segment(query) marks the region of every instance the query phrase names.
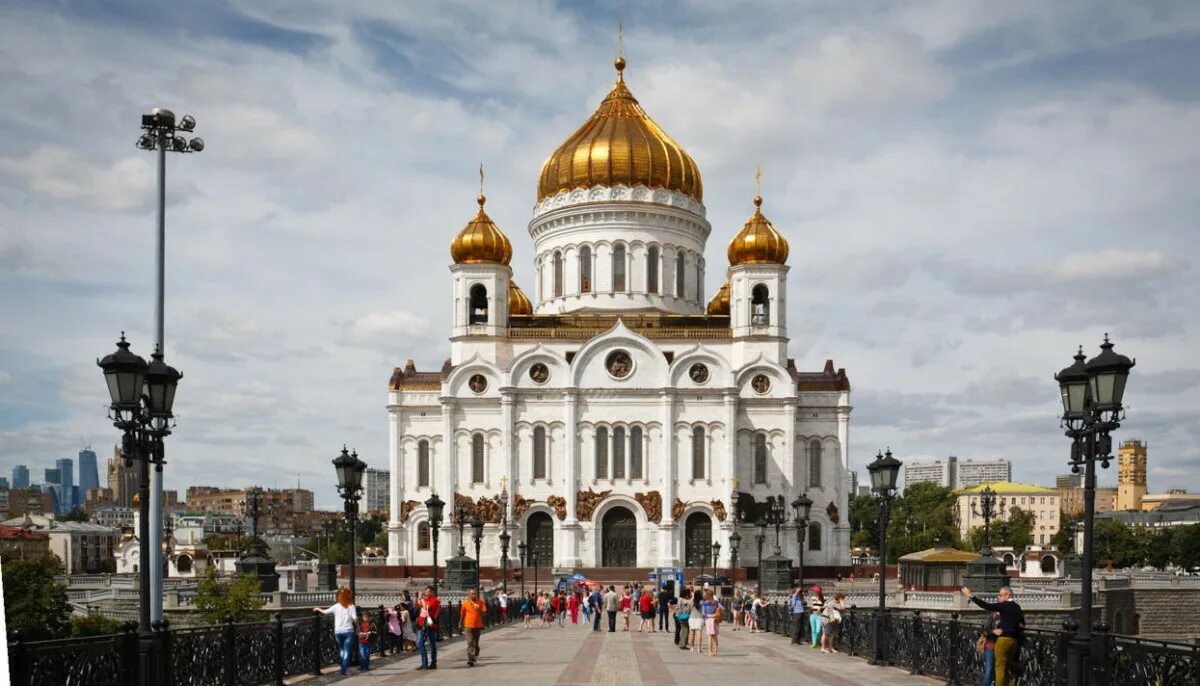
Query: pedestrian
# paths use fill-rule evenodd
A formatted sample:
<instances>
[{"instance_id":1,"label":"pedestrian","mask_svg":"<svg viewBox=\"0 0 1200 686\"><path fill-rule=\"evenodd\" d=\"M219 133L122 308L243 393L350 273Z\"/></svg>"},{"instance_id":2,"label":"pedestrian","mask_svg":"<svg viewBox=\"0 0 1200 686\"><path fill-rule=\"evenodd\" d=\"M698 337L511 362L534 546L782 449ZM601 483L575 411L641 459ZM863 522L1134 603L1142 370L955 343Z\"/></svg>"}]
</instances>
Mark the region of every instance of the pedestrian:
<instances>
[{"instance_id":1,"label":"pedestrian","mask_svg":"<svg viewBox=\"0 0 1200 686\"><path fill-rule=\"evenodd\" d=\"M417 670L437 669L437 634L440 611L440 603L435 590L432 586L427 586L419 603L417 640L421 663Z\"/></svg>"},{"instance_id":2,"label":"pedestrian","mask_svg":"<svg viewBox=\"0 0 1200 686\"><path fill-rule=\"evenodd\" d=\"M759 617L762 607L762 600L761 596L756 595L751 598L747 613L747 621L750 628L750 633L759 633L758 623Z\"/></svg>"},{"instance_id":3,"label":"pedestrian","mask_svg":"<svg viewBox=\"0 0 1200 686\"><path fill-rule=\"evenodd\" d=\"M983 663L982 686L995 686L995 645L997 637L993 632L997 625L998 613L992 611L981 627L981 633L976 642L976 651L981 654Z\"/></svg>"},{"instance_id":4,"label":"pedestrian","mask_svg":"<svg viewBox=\"0 0 1200 686\"><path fill-rule=\"evenodd\" d=\"M845 602L845 594L837 591L832 602L826 603L824 614L826 620L822 628L822 646L823 652L832 653L837 653L836 646L836 640L840 633L842 623L843 613L846 609Z\"/></svg>"},{"instance_id":5,"label":"pedestrian","mask_svg":"<svg viewBox=\"0 0 1200 686\"><path fill-rule=\"evenodd\" d=\"M373 632L373 628L369 613L364 612L360 619L358 630L359 672L369 671L369 666L371 650L371 637Z\"/></svg>"},{"instance_id":6,"label":"pedestrian","mask_svg":"<svg viewBox=\"0 0 1200 686\"><path fill-rule=\"evenodd\" d=\"M638 632L641 633L645 630L652 633L654 630L654 621L655 613L653 607L653 598L650 593L644 592L640 594L638 603L636 610L640 620Z\"/></svg>"},{"instance_id":7,"label":"pedestrian","mask_svg":"<svg viewBox=\"0 0 1200 686\"><path fill-rule=\"evenodd\" d=\"M496 594L496 599L499 610L501 622L504 623L508 623L508 594L501 588Z\"/></svg>"},{"instance_id":8,"label":"pedestrian","mask_svg":"<svg viewBox=\"0 0 1200 686\"><path fill-rule=\"evenodd\" d=\"M608 591L604 597L604 605L608 618L608 631L611 633L616 631L616 619L617 613L620 607L620 599L615 590L615 585L610 585Z\"/></svg>"},{"instance_id":9,"label":"pedestrian","mask_svg":"<svg viewBox=\"0 0 1200 686\"><path fill-rule=\"evenodd\" d=\"M669 619L675 599L675 595L673 591L673 584L663 583L657 599L658 601L658 630L665 632L670 630Z\"/></svg>"},{"instance_id":10,"label":"pedestrian","mask_svg":"<svg viewBox=\"0 0 1200 686\"><path fill-rule=\"evenodd\" d=\"M703 593L698 587L693 591L692 598L692 609L690 613L688 623L689 635L688 637L692 652L698 652L703 650L703 642L704 620L702 614Z\"/></svg>"},{"instance_id":11,"label":"pedestrian","mask_svg":"<svg viewBox=\"0 0 1200 686\"><path fill-rule=\"evenodd\" d=\"M809 616L811 645L812 648L818 648L821 635L821 614L824 608L825 601L823 595L823 589L819 586L815 584L812 588L812 594L810 602L810 609L811 611Z\"/></svg>"},{"instance_id":12,"label":"pedestrian","mask_svg":"<svg viewBox=\"0 0 1200 686\"><path fill-rule=\"evenodd\" d=\"M403 636L403 629L402 625L406 624L403 614L403 606L400 602L394 606L385 610L384 620L386 621L388 642L392 647L393 653L405 651L406 645Z\"/></svg>"},{"instance_id":13,"label":"pedestrian","mask_svg":"<svg viewBox=\"0 0 1200 686\"><path fill-rule=\"evenodd\" d=\"M588 605L592 613L593 631L600 632L601 615L603 611L604 596L602 592L602 587L597 586L589 597Z\"/></svg>"},{"instance_id":14,"label":"pedestrian","mask_svg":"<svg viewBox=\"0 0 1200 686\"><path fill-rule=\"evenodd\" d=\"M970 589L964 586L961 591L970 601L983 609L998 613L997 627L991 632L997 637L994 648L995 672L995 686L1013 686L1016 682L1013 671L1012 658L1017 648L1017 644L1023 632L1025 621L1022 608L1013 598L1013 592L1009 586L1001 586L998 593L998 602L994 603L983 601L973 595Z\"/></svg>"},{"instance_id":15,"label":"pedestrian","mask_svg":"<svg viewBox=\"0 0 1200 686\"><path fill-rule=\"evenodd\" d=\"M713 588L705 589L702 607L702 615L704 619L705 628L709 641L707 656L713 657L717 656L719 627L723 617L723 609L715 599Z\"/></svg>"},{"instance_id":16,"label":"pedestrian","mask_svg":"<svg viewBox=\"0 0 1200 686\"><path fill-rule=\"evenodd\" d=\"M460 608L460 628L467 637L467 667L475 666L480 650L480 638L483 627L483 618L487 608L479 597L475 589L469 589L466 598Z\"/></svg>"},{"instance_id":17,"label":"pedestrian","mask_svg":"<svg viewBox=\"0 0 1200 686\"><path fill-rule=\"evenodd\" d=\"M532 627L532 620L537 611L536 599L533 593L531 593L522 599L520 610L522 616L525 630Z\"/></svg>"},{"instance_id":18,"label":"pedestrian","mask_svg":"<svg viewBox=\"0 0 1200 686\"><path fill-rule=\"evenodd\" d=\"M803 630L806 619L806 609L804 601L804 592L803 587L797 587L794 591L790 599L789 611L791 623L792 644L803 644Z\"/></svg>"},{"instance_id":19,"label":"pedestrian","mask_svg":"<svg viewBox=\"0 0 1200 686\"><path fill-rule=\"evenodd\" d=\"M556 609L558 625L562 629L565 625L565 620L568 609L568 598L566 592L558 592L557 595L558 603Z\"/></svg>"},{"instance_id":20,"label":"pedestrian","mask_svg":"<svg viewBox=\"0 0 1200 686\"><path fill-rule=\"evenodd\" d=\"M340 672L342 676L347 676L351 651L358 622L357 609L353 601L353 595L348 587L341 587L337 593L337 601L328 608L313 608L314 613L334 614L334 636L338 646L340 655Z\"/></svg>"},{"instance_id":21,"label":"pedestrian","mask_svg":"<svg viewBox=\"0 0 1200 686\"><path fill-rule=\"evenodd\" d=\"M568 611L570 614L572 625L578 625L580 605L580 599L578 593L572 593L568 599Z\"/></svg>"},{"instance_id":22,"label":"pedestrian","mask_svg":"<svg viewBox=\"0 0 1200 686\"><path fill-rule=\"evenodd\" d=\"M674 616L675 624L675 642L681 650L688 650L689 628L689 623L691 614L694 610L689 589L686 589L675 601L675 612Z\"/></svg>"},{"instance_id":23,"label":"pedestrian","mask_svg":"<svg viewBox=\"0 0 1200 686\"><path fill-rule=\"evenodd\" d=\"M622 631L626 632L630 631L630 622L632 603L632 592L628 586L624 590L620 600L620 607L622 618Z\"/></svg>"}]
</instances>

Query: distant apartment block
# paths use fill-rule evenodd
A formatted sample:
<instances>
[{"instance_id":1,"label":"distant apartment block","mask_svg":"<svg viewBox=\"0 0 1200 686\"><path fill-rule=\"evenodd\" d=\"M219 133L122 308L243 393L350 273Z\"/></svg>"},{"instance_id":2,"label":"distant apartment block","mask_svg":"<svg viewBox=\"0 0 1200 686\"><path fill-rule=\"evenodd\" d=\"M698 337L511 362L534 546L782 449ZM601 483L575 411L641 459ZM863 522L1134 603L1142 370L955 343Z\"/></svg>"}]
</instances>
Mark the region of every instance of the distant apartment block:
<instances>
[{"instance_id":1,"label":"distant apartment block","mask_svg":"<svg viewBox=\"0 0 1200 686\"><path fill-rule=\"evenodd\" d=\"M977 460L969 459L958 462L957 488L967 488L991 482L1009 482L1012 478L1012 466L1010 460L997 458L986 460Z\"/></svg>"},{"instance_id":2,"label":"distant apartment block","mask_svg":"<svg viewBox=\"0 0 1200 686\"><path fill-rule=\"evenodd\" d=\"M390 505L390 471L371 468L367 468L364 473L364 488L365 512L377 512L388 513Z\"/></svg>"}]
</instances>

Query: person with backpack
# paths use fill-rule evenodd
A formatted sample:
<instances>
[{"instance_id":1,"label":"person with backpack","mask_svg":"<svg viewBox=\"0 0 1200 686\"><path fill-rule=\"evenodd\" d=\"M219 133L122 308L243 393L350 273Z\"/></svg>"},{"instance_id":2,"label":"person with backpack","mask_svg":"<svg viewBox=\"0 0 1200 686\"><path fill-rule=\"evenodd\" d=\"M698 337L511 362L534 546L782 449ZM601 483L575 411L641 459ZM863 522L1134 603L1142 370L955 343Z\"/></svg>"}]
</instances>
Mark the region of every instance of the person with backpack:
<instances>
[{"instance_id":1,"label":"person with backpack","mask_svg":"<svg viewBox=\"0 0 1200 686\"><path fill-rule=\"evenodd\" d=\"M675 642L680 649L688 650L689 626L691 614L696 611L693 606L691 589L687 587L674 602Z\"/></svg>"}]
</instances>

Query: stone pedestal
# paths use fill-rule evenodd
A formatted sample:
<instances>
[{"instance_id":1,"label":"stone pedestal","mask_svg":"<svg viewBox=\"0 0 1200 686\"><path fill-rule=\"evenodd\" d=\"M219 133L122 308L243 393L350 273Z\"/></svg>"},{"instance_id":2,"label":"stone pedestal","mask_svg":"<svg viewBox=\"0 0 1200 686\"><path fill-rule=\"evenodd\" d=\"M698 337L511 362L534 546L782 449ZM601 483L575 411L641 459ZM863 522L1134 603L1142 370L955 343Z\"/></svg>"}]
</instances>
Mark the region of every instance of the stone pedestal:
<instances>
[{"instance_id":1,"label":"stone pedestal","mask_svg":"<svg viewBox=\"0 0 1200 686\"><path fill-rule=\"evenodd\" d=\"M990 551L986 551L979 557L967 563L967 570L964 576L964 584L975 593L996 593L1001 587L1009 585L1009 579L1003 561L991 556Z\"/></svg>"},{"instance_id":2,"label":"stone pedestal","mask_svg":"<svg viewBox=\"0 0 1200 686\"><path fill-rule=\"evenodd\" d=\"M238 560L235 565L238 574L253 576L259 579L262 592L275 592L279 590L279 580L280 576L275 569L276 562L268 557L266 545L259 538L251 543L247 556Z\"/></svg>"},{"instance_id":3,"label":"stone pedestal","mask_svg":"<svg viewBox=\"0 0 1200 686\"><path fill-rule=\"evenodd\" d=\"M763 559L760 565L759 572L764 592L773 593L791 591L793 579L791 560L781 555L775 554Z\"/></svg>"},{"instance_id":4,"label":"stone pedestal","mask_svg":"<svg viewBox=\"0 0 1200 686\"><path fill-rule=\"evenodd\" d=\"M1064 575L1069 578L1076 579L1081 579L1083 575L1082 560L1077 554L1071 554L1064 558L1063 563Z\"/></svg>"},{"instance_id":5,"label":"stone pedestal","mask_svg":"<svg viewBox=\"0 0 1200 686\"><path fill-rule=\"evenodd\" d=\"M445 561L445 580L444 585L447 590L464 591L478 586L479 578L479 572L476 560L468 556L460 548L459 553Z\"/></svg>"},{"instance_id":6,"label":"stone pedestal","mask_svg":"<svg viewBox=\"0 0 1200 686\"><path fill-rule=\"evenodd\" d=\"M337 566L332 562L320 562L317 567L317 591L332 591L337 589Z\"/></svg>"}]
</instances>

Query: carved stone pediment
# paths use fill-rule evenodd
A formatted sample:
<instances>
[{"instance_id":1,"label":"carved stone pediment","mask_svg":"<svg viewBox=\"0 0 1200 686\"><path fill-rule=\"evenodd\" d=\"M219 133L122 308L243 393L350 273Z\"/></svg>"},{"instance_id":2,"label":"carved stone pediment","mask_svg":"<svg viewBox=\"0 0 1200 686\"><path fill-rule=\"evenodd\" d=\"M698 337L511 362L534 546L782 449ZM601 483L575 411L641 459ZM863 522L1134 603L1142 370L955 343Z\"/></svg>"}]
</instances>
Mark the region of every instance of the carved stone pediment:
<instances>
[{"instance_id":1,"label":"carved stone pediment","mask_svg":"<svg viewBox=\"0 0 1200 686\"><path fill-rule=\"evenodd\" d=\"M577 492L577 518L582 521L591 521L595 510L602 501L612 493L612 490L606 490L598 493L591 489Z\"/></svg>"},{"instance_id":2,"label":"carved stone pediment","mask_svg":"<svg viewBox=\"0 0 1200 686\"><path fill-rule=\"evenodd\" d=\"M566 499L562 496L549 496L546 502L555 512L560 521L565 520L566 516Z\"/></svg>"}]
</instances>

